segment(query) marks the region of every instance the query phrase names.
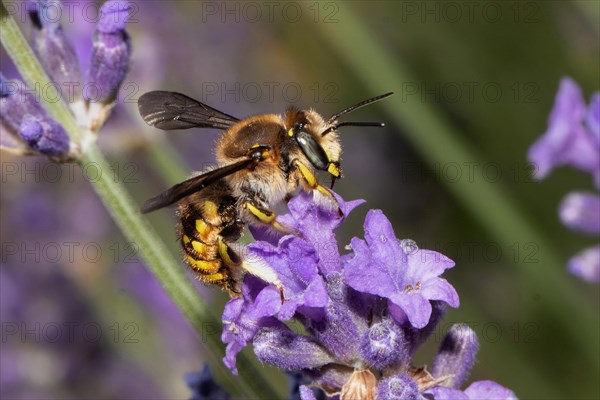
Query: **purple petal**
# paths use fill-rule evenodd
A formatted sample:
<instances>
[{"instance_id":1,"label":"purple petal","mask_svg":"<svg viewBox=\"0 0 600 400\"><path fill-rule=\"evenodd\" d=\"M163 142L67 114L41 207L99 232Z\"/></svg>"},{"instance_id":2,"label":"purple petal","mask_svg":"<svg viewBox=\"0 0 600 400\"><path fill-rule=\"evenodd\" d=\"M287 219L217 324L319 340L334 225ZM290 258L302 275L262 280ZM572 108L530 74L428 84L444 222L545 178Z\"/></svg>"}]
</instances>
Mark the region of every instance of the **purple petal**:
<instances>
[{"instance_id":1,"label":"purple petal","mask_svg":"<svg viewBox=\"0 0 600 400\"><path fill-rule=\"evenodd\" d=\"M568 270L574 275L586 281L593 283L600 283L600 246L593 246L595 247L588 248L578 253L568 261Z\"/></svg>"},{"instance_id":2,"label":"purple petal","mask_svg":"<svg viewBox=\"0 0 600 400\"><path fill-rule=\"evenodd\" d=\"M351 246L354 257L345 259L344 277L349 286L361 292L378 295L382 297L386 297L397 290L396 282L391 275L396 276L397 272L389 270L387 265L373 262L370 249L364 241L354 237L351 241Z\"/></svg>"},{"instance_id":3,"label":"purple petal","mask_svg":"<svg viewBox=\"0 0 600 400\"><path fill-rule=\"evenodd\" d=\"M344 257L344 274L349 286L356 290L389 299L395 305L402 308L403 313L399 313L397 309L392 310L392 314L399 324L404 323L404 315L415 328L422 328L427 324L431 315L431 306L428 300L442 300L456 308L459 303L458 296L454 288L445 280L437 277L446 270L454 266L454 262L440 253L428 250L420 250L406 254L395 236L390 221L379 211L373 210L368 212L365 222L365 235L368 244L354 237L351 242L354 257Z\"/></svg>"},{"instance_id":4,"label":"purple petal","mask_svg":"<svg viewBox=\"0 0 600 400\"><path fill-rule=\"evenodd\" d=\"M336 194L332 192L339 205L342 214L341 217L337 209L333 209L317 204L313 199L313 194L306 192L301 192L289 201L288 206L290 213L277 218L279 222L296 230L307 240L312 244L317 251L318 261L318 265L322 275L326 277L331 273L341 271L340 257L336 239L333 233L334 229L342 223L349 212L364 201L358 200L346 202Z\"/></svg>"},{"instance_id":5,"label":"purple petal","mask_svg":"<svg viewBox=\"0 0 600 400\"><path fill-rule=\"evenodd\" d=\"M479 345L476 333L466 325L462 324L455 324L445 336L433 364L432 375L439 379L445 376L451 377L444 381L444 385L458 389L467 378L471 369L474 364Z\"/></svg>"},{"instance_id":6,"label":"purple petal","mask_svg":"<svg viewBox=\"0 0 600 400\"><path fill-rule=\"evenodd\" d=\"M406 271L405 281L415 284L418 282L422 282L439 276L446 270L451 268L456 264L451 259L440 253L435 251L423 249L419 249L419 250L408 255L408 267Z\"/></svg>"},{"instance_id":7,"label":"purple petal","mask_svg":"<svg viewBox=\"0 0 600 400\"><path fill-rule=\"evenodd\" d=\"M564 225L576 231L596 235L600 233L600 198L597 194L577 192L571 192L563 200L559 209L559 216Z\"/></svg>"},{"instance_id":8,"label":"purple petal","mask_svg":"<svg viewBox=\"0 0 600 400\"><path fill-rule=\"evenodd\" d=\"M449 305L454 308L458 308L460 303L458 295L454 287L446 280L442 278L434 278L422 284L421 288L421 292L424 297L430 300L438 300L446 302Z\"/></svg>"},{"instance_id":9,"label":"purple petal","mask_svg":"<svg viewBox=\"0 0 600 400\"><path fill-rule=\"evenodd\" d=\"M284 320L291 319L298 308L302 306L313 307L326 307L328 296L323 279L318 272L316 251L310 243L296 236L286 236L280 240L278 247L262 242L258 242L247 246L248 258L256 260L261 260L271 268L276 275L278 282L282 285L285 301L279 312L279 319Z\"/></svg>"},{"instance_id":10,"label":"purple petal","mask_svg":"<svg viewBox=\"0 0 600 400\"><path fill-rule=\"evenodd\" d=\"M390 296L390 301L401 308L405 313L411 325L416 328L422 328L426 326L430 318L432 309L430 302L422 296L416 293L395 293Z\"/></svg>"},{"instance_id":11,"label":"purple petal","mask_svg":"<svg viewBox=\"0 0 600 400\"><path fill-rule=\"evenodd\" d=\"M586 110L584 99L580 88L571 78L563 78L555 100L555 104L549 118L547 131L529 148L529 160L536 165L536 178L542 179L556 166L567 164L591 173L595 176L596 180L600 179L600 154L598 144L592 136L587 131L582 124Z\"/></svg>"},{"instance_id":12,"label":"purple petal","mask_svg":"<svg viewBox=\"0 0 600 400\"><path fill-rule=\"evenodd\" d=\"M390 221L386 217L381 210L369 210L365 218L364 227L365 237L372 255L373 259L388 267L388 273L392 281L395 282L402 280L402 276L405 272L406 268L407 257L396 237Z\"/></svg>"},{"instance_id":13,"label":"purple petal","mask_svg":"<svg viewBox=\"0 0 600 400\"><path fill-rule=\"evenodd\" d=\"M472 400L479 400L483 399L490 400L516 400L517 398L515 394L510 390L492 381L478 381L473 383L463 392Z\"/></svg>"},{"instance_id":14,"label":"purple petal","mask_svg":"<svg viewBox=\"0 0 600 400\"><path fill-rule=\"evenodd\" d=\"M225 306L222 318L223 324L223 331L220 339L227 345L226 350L226 354L223 360L225 364L237 376L236 361L236 356L254 337L261 327L267 325L270 321L275 319L270 317L276 314L279 310L281 303L279 290L272 286L265 286L259 293L254 296L256 290L259 284L257 278L247 275L242 286L242 290L245 297L230 300Z\"/></svg>"}]
</instances>

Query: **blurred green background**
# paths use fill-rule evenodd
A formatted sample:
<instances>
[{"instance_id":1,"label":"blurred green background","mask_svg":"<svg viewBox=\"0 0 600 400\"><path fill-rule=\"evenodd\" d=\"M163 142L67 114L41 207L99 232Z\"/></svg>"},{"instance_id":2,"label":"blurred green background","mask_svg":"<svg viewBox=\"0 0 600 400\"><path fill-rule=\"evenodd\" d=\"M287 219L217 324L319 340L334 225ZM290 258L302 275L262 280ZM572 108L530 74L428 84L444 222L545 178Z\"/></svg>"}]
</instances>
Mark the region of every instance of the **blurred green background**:
<instances>
[{"instance_id":1,"label":"blurred green background","mask_svg":"<svg viewBox=\"0 0 600 400\"><path fill-rule=\"evenodd\" d=\"M420 247L438 250L456 261L457 266L445 275L461 295L461 308L450 311L426 347L417 356L417 363L430 364L444 332L455 322L466 322L478 333L481 349L470 380L492 379L511 389L522 399L600 398L600 327L598 286L579 281L566 271L566 261L579 250L597 243L597 239L573 233L559 223L556 207L568 191L595 191L590 176L568 168L557 169L543 182L534 182L526 157L528 147L544 132L560 78L569 75L582 86L586 99L600 88L600 3L596 1L512 1L456 2L432 1L264 2L137 1L129 28L133 49L133 63L113 116L103 131L99 142L116 169L115 177L126 185L140 203L213 160L212 145L219 132L196 130L166 134L145 125L137 114L136 99L146 91L158 89L180 91L239 118L259 113L281 113L287 105L315 109L326 117L361 100L393 90L395 96L351 114L345 120L386 122L386 128L342 128L344 179L336 183L336 191L346 199L363 198L368 202L353 213L339 233L340 247L362 232L362 221L368 208L382 209L392 221L398 237L414 239ZM14 397L77 397L184 398L189 395L181 376L186 372L200 369L204 358L199 341L156 287L136 260L135 246L121 237L76 166L49 167L43 159L24 160L3 154L1 205L2 261L2 300L24 309L17 313L3 308L2 393ZM104 335L89 349L90 340L76 339L88 355L64 373L73 343L59 348L56 344L21 336L24 325L48 320L50 314L60 321L96 321ZM144 389L109 383L119 379L98 376L100 370L118 371L113 361L139 370ZM149 217L176 253L174 212L163 210ZM103 255L91 258L79 250L67 258L66 240L98 244ZM55 243L63 250L61 257L23 255L23 247ZM62 19L66 32L88 39L93 22ZM74 287L69 302L86 305L72 317L64 315L62 284ZM225 298L216 290L198 287L219 313ZM49 364L57 371L55 379L41 379L32 372L47 370ZM10 79L11 66L3 52L1 69ZM39 312L40 304L56 313ZM59 168L60 178L55 180L52 168ZM65 276L49 284L47 278Z\"/></svg>"}]
</instances>

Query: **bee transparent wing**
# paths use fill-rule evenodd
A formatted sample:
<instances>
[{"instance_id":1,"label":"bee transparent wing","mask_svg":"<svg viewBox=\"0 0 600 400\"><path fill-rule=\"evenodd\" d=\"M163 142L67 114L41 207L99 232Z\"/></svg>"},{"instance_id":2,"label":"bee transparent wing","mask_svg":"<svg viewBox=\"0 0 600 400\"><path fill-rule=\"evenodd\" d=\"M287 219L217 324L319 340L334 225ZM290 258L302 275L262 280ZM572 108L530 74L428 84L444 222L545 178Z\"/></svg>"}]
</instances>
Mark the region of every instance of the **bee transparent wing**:
<instances>
[{"instance_id":1,"label":"bee transparent wing","mask_svg":"<svg viewBox=\"0 0 600 400\"><path fill-rule=\"evenodd\" d=\"M251 165L255 161L249 157L248 159L240 161L236 163L212 170L201 175L195 176L173 186L160 194L145 201L141 208L141 212L145 214L173 204L177 202L185 197L197 192L227 176L239 171Z\"/></svg>"},{"instance_id":2,"label":"bee transparent wing","mask_svg":"<svg viewBox=\"0 0 600 400\"><path fill-rule=\"evenodd\" d=\"M206 128L227 129L240 120L239 119L219 111L185 95L180 93L164 91L151 91L141 96L138 101L138 109L144 121L150 125L164 130L185 129L196 127Z\"/></svg>"}]
</instances>

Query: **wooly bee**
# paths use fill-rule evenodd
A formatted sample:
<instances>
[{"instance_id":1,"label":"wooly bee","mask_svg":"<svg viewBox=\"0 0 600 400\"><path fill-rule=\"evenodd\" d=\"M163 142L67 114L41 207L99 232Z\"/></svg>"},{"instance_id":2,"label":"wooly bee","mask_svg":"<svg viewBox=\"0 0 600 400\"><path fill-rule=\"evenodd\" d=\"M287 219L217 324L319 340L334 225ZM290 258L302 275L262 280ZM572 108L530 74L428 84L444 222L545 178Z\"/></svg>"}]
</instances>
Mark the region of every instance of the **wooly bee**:
<instances>
[{"instance_id":1,"label":"wooly bee","mask_svg":"<svg viewBox=\"0 0 600 400\"><path fill-rule=\"evenodd\" d=\"M338 122L339 117L359 108L385 98L393 93L388 93L357 103L326 119L312 109L307 110L287 109L283 116L274 114L261 114L241 120L210 107L183 94L165 91L152 91L141 96L138 102L139 112L146 123L163 130L185 129L198 127L220 129L224 132L217 141L215 152L218 167L201 172L146 201L141 208L143 214L177 203L180 218L179 235L186 262L203 282L216 285L227 290L231 296L238 296L245 266L242 259L231 246L241 235L246 224L264 225L285 231L275 220L274 206L293 195L298 188L313 192L317 201L329 201L337 204L329 191L317 181L316 172L325 171L332 177L332 184L343 175L340 165L341 146L337 131L341 126L384 126L380 122ZM277 279L267 271L248 270L272 284Z\"/></svg>"}]
</instances>

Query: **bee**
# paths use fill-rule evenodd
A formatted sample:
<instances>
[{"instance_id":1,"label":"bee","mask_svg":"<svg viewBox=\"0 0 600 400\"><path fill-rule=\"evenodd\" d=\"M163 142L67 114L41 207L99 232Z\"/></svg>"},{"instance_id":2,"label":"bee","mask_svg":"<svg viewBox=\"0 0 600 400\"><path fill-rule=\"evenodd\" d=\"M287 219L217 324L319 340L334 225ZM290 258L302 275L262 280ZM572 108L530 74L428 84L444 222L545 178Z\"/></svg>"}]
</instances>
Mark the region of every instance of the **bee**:
<instances>
[{"instance_id":1,"label":"bee","mask_svg":"<svg viewBox=\"0 0 600 400\"><path fill-rule=\"evenodd\" d=\"M313 109L301 110L291 107L282 115L264 114L238 119L180 93L164 91L152 91L141 96L138 101L139 112L146 123L162 130L197 128L215 128L223 131L216 144L215 153L218 167L201 172L146 201L141 208L143 214L177 203L179 219L178 232L185 260L201 281L226 289L232 297L239 296L244 269L268 282L277 284L277 278L268 270L247 266L232 246L240 237L247 224L268 226L281 231L287 230L275 220L276 215L272 208L292 195L300 188L314 193L315 200L337 203L329 191L316 178L317 171L326 171L331 177L331 189L336 179L342 178L341 160L341 146L337 129L343 126L368 126L383 127L384 123L370 122L338 122L338 117L392 95L388 93L359 102L325 119Z\"/></svg>"}]
</instances>

